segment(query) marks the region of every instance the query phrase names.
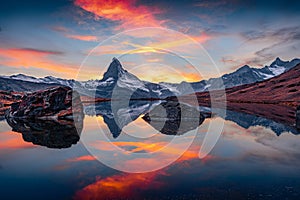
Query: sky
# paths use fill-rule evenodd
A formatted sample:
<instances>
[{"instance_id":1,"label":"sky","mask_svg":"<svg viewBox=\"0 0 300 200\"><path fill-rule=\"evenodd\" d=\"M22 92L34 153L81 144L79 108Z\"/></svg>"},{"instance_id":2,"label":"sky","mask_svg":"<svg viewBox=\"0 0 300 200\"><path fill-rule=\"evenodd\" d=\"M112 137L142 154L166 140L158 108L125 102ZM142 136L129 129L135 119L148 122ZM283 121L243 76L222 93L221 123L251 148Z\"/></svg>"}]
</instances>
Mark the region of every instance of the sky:
<instances>
[{"instance_id":1,"label":"sky","mask_svg":"<svg viewBox=\"0 0 300 200\"><path fill-rule=\"evenodd\" d=\"M14 0L6 1L2 0L0 10L0 75L25 74L37 77L53 76L63 78L83 80L101 78L102 74L106 69L113 57L119 58L125 68L142 79L158 82L162 81L179 82L183 80L190 81L195 81L231 72L246 64L255 67L262 67L279 57L283 60L289 60L300 57L300 28L299 1L212 1L130 0L126 1L114 0L48 0L40 1L26 0L20 1Z\"/></svg>"}]
</instances>

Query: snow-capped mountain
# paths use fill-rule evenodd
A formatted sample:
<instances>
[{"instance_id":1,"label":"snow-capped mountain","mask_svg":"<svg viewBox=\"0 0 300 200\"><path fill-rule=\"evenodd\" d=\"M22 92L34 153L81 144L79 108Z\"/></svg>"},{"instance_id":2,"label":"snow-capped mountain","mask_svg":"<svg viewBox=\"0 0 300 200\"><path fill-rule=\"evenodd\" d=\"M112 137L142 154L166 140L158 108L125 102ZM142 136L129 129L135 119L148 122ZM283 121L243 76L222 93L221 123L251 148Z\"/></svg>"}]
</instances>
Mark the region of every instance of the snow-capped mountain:
<instances>
[{"instance_id":1,"label":"snow-capped mountain","mask_svg":"<svg viewBox=\"0 0 300 200\"><path fill-rule=\"evenodd\" d=\"M162 82L158 84L140 80L140 79L123 68L118 59L114 58L104 74L102 79L100 80L77 81L73 79L68 80L49 76L42 78L37 78L21 74L9 76L0 77L0 90L27 91L32 91L45 88L48 84L55 85L64 85L72 88L85 95L100 97L111 98L113 91L120 96L125 96L130 94L132 98L164 98L170 96L210 90L221 89L222 87L229 88L240 85L248 84L265 80L281 74L287 71L300 63L300 59L294 59L291 61L283 61L278 57L270 66L266 66L262 68L251 68L250 66L246 65L231 73L222 76L218 78L212 78L208 80L204 80L197 82L187 83L189 82L182 82L178 84Z\"/></svg>"},{"instance_id":2,"label":"snow-capped mountain","mask_svg":"<svg viewBox=\"0 0 300 200\"><path fill-rule=\"evenodd\" d=\"M98 82L105 83L110 83L108 84L100 84L97 88L96 92L96 96L108 98L129 98L133 99L148 98L160 98L169 96L174 94L169 90L165 87L158 84L143 81L123 68L120 62L114 57L113 60L108 69L103 75L103 79Z\"/></svg>"},{"instance_id":3,"label":"snow-capped mountain","mask_svg":"<svg viewBox=\"0 0 300 200\"><path fill-rule=\"evenodd\" d=\"M71 84L69 83L75 80L69 80L58 78L54 78L56 77L49 76L42 78L38 78L22 74L16 74L18 75L7 76L3 76L3 78L9 78L7 79L17 80L26 81L36 83L46 83L50 84L50 83L66 85L68 86Z\"/></svg>"},{"instance_id":4,"label":"snow-capped mountain","mask_svg":"<svg viewBox=\"0 0 300 200\"><path fill-rule=\"evenodd\" d=\"M295 66L300 63L300 59L294 59L291 61L283 61L279 58L275 58L277 59L273 62L272 62L270 66L266 66L262 68L252 68L246 65L229 74L225 74L218 78L212 78L208 80L205 80L198 82L191 83L193 89L197 92L212 90L226 88L258 82L277 76L289 70ZM177 87L181 94L187 94L184 89L179 89L183 83L180 83Z\"/></svg>"}]
</instances>

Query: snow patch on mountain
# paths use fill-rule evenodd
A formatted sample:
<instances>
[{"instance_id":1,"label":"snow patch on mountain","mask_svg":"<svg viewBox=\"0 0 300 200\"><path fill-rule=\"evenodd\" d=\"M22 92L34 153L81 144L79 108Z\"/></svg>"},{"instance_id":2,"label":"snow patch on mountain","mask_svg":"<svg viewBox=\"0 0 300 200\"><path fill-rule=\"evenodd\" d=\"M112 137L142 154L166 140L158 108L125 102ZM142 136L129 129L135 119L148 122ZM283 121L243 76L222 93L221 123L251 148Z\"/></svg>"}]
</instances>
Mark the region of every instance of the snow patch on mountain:
<instances>
[{"instance_id":1,"label":"snow patch on mountain","mask_svg":"<svg viewBox=\"0 0 300 200\"><path fill-rule=\"evenodd\" d=\"M269 67L269 69L275 76L277 76L285 72L286 68L283 66L273 65L275 66Z\"/></svg>"},{"instance_id":2,"label":"snow patch on mountain","mask_svg":"<svg viewBox=\"0 0 300 200\"><path fill-rule=\"evenodd\" d=\"M148 92L150 92L148 88L146 88L145 84L139 79L135 76L131 74L127 73L125 73L120 76L117 82L117 85L122 88L129 88L131 90L135 90L139 89Z\"/></svg>"}]
</instances>

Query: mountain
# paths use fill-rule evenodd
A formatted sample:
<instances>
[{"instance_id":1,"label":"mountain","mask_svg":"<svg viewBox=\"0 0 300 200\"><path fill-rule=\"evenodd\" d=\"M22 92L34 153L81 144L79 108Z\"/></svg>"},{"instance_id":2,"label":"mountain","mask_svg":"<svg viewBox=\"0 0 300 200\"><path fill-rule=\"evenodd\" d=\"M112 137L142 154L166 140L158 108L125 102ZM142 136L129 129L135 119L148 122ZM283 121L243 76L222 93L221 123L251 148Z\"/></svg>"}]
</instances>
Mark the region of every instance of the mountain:
<instances>
[{"instance_id":1,"label":"mountain","mask_svg":"<svg viewBox=\"0 0 300 200\"><path fill-rule=\"evenodd\" d=\"M96 97L112 98L133 99L147 99L160 98L164 98L168 96L175 95L168 88L159 84L143 81L123 68L120 62L114 57L113 60L108 69L103 75L103 79L98 82L102 83L98 85L96 91Z\"/></svg>"},{"instance_id":2,"label":"mountain","mask_svg":"<svg viewBox=\"0 0 300 200\"><path fill-rule=\"evenodd\" d=\"M213 78L196 82L182 82L178 84L160 82L162 83L153 83L141 80L136 76L124 69L118 59L114 58L104 74L102 79L100 80L77 81L73 79L63 79L50 76L42 78L37 78L21 74L9 76L4 76L0 77L0 90L24 92L31 92L36 90L45 89L51 86L60 86L62 85L70 87L82 94L86 96L93 96L105 98L111 98L114 89L115 95L117 92L119 97L125 97L129 95L131 99L140 98L165 98L169 96L188 94L195 92L200 92L204 91L221 89L222 87L229 88L236 86L248 84L266 80L279 75L289 70L300 63L300 59L295 59L291 61L283 61L278 57L270 66L266 66L262 68L251 68L250 66L246 65L231 73L222 76L218 78Z\"/></svg>"},{"instance_id":3,"label":"mountain","mask_svg":"<svg viewBox=\"0 0 300 200\"><path fill-rule=\"evenodd\" d=\"M300 84L299 80L300 74L300 63L284 73L269 79L254 83L237 86L225 89L227 106L228 110L250 114L270 119L276 122L285 124L291 126L295 126L296 122L296 106L299 106L300 100ZM199 105L206 106L210 106L211 99L208 90L203 92L197 92L196 95L197 96ZM217 90L213 92L216 101L224 99L224 92L220 92ZM193 98L195 94L191 94L182 96L185 102L189 103L193 102Z\"/></svg>"},{"instance_id":4,"label":"mountain","mask_svg":"<svg viewBox=\"0 0 300 200\"><path fill-rule=\"evenodd\" d=\"M101 84L97 86L96 92L96 96L107 98L112 98L113 94L113 93L121 97L122 96L124 97L128 95L126 94L131 94L134 92L141 97L147 97L150 92L150 91L140 79L123 68L120 62L115 58L113 58L112 62L109 66L107 71L104 73L103 78L104 79L100 80Z\"/></svg>"},{"instance_id":5,"label":"mountain","mask_svg":"<svg viewBox=\"0 0 300 200\"><path fill-rule=\"evenodd\" d=\"M18 79L13 79L5 77L0 77L0 90L5 91L25 92L32 92L34 91L48 88L52 86L58 86L61 84L52 83L38 82L26 81L29 79L22 79L24 80Z\"/></svg>"},{"instance_id":6,"label":"mountain","mask_svg":"<svg viewBox=\"0 0 300 200\"><path fill-rule=\"evenodd\" d=\"M221 89L225 87L226 88L258 82L272 78L286 72L300 63L300 59L294 59L291 61L283 61L279 58L276 58L276 60L272 62L270 66L266 66L262 68L251 68L250 66L246 65L229 74L225 74L218 78L212 78L208 80L204 80L197 82L190 83L195 91L196 92ZM187 91L185 86L183 85L187 82L183 82L174 87L178 90L180 94L188 94L192 92Z\"/></svg>"},{"instance_id":7,"label":"mountain","mask_svg":"<svg viewBox=\"0 0 300 200\"><path fill-rule=\"evenodd\" d=\"M275 77L258 82L237 86L230 88L226 88L225 90L227 102L244 103L254 103L275 104L279 104L283 103L295 106L300 100L300 85L299 81L300 73L300 63L286 72ZM205 101L209 101L209 92L205 91L203 92L197 92L196 94L200 102ZM216 91L214 91L214 95L216 98L223 97L217 95L222 95L225 93ZM184 97L188 97L191 95L187 95Z\"/></svg>"},{"instance_id":8,"label":"mountain","mask_svg":"<svg viewBox=\"0 0 300 200\"><path fill-rule=\"evenodd\" d=\"M278 76L260 82L243 85L230 88L226 89L227 99L230 101L249 102L247 101L269 102L300 102L300 83L299 79L300 75L300 63L294 67L286 72L281 74Z\"/></svg>"},{"instance_id":9,"label":"mountain","mask_svg":"<svg viewBox=\"0 0 300 200\"><path fill-rule=\"evenodd\" d=\"M124 69L118 59L113 58L112 62L109 66L107 70L104 74L102 79L100 80L77 81L73 79L63 79L50 76L42 78L37 78L21 74L9 76L0 77L0 90L8 91L27 92L33 92L33 91L45 89L52 86L67 86L72 88L77 91L83 95L89 96L93 96L105 98L111 98L114 90L119 96L124 97L131 93L131 98L149 98L163 98L174 95L168 88L162 85L141 80L137 77Z\"/></svg>"}]
</instances>

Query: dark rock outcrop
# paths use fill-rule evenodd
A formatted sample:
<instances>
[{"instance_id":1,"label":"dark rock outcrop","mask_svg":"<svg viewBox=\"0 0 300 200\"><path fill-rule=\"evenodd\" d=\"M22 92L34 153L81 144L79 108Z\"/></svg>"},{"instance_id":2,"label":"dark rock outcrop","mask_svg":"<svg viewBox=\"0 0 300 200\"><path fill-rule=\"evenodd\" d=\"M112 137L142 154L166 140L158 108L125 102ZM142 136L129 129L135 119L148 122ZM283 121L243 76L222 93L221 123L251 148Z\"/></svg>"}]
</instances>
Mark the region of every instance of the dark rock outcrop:
<instances>
[{"instance_id":1,"label":"dark rock outcrop","mask_svg":"<svg viewBox=\"0 0 300 200\"><path fill-rule=\"evenodd\" d=\"M11 105L16 102L20 102L22 97L25 94L21 93L8 91L1 91L0 89L0 118L4 118L5 113L9 110Z\"/></svg>"},{"instance_id":2,"label":"dark rock outcrop","mask_svg":"<svg viewBox=\"0 0 300 200\"><path fill-rule=\"evenodd\" d=\"M53 87L48 89L26 94L22 97L21 102L17 102L12 104L9 112L7 115L8 118L12 117L15 118L40 119L63 119L74 120L75 117L77 121L82 120L83 116L83 107L78 93L74 91L70 88L66 86L59 86L57 87Z\"/></svg>"},{"instance_id":3,"label":"dark rock outcrop","mask_svg":"<svg viewBox=\"0 0 300 200\"><path fill-rule=\"evenodd\" d=\"M142 118L157 130L164 134L169 135L181 135L191 130L193 130L203 123L205 116L199 112L196 108L189 106L185 104L182 104L177 101L168 101L162 103L143 116Z\"/></svg>"},{"instance_id":4,"label":"dark rock outcrop","mask_svg":"<svg viewBox=\"0 0 300 200\"><path fill-rule=\"evenodd\" d=\"M57 121L51 120L27 119L13 118L8 118L7 123L11 126L13 131L21 133L24 141L34 143L32 144L43 146L50 148L68 148L75 144L79 141L83 125L83 121L76 122L76 127L75 122L68 120L61 120Z\"/></svg>"}]
</instances>

